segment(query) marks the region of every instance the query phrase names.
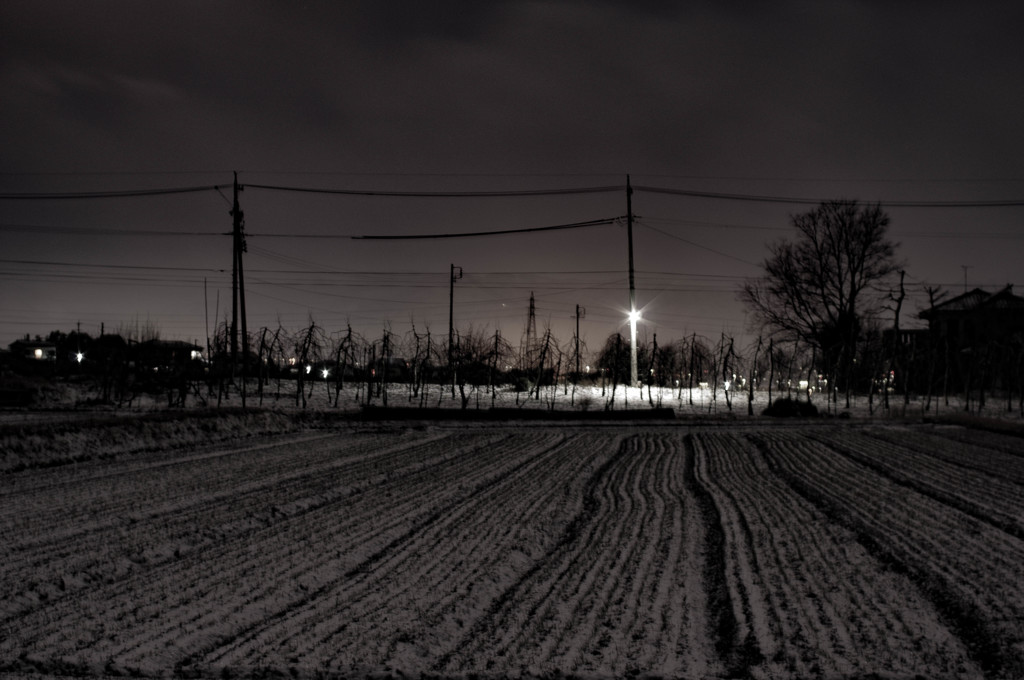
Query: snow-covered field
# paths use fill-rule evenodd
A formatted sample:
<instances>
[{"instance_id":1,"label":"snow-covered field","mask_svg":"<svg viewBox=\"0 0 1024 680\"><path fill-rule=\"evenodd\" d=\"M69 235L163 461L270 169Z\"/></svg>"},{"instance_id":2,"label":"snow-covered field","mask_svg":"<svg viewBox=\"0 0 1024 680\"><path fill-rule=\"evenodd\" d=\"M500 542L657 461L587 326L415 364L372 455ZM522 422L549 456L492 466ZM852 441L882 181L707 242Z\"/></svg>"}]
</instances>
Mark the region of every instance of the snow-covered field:
<instances>
[{"instance_id":1,"label":"snow-covered field","mask_svg":"<svg viewBox=\"0 0 1024 680\"><path fill-rule=\"evenodd\" d=\"M1009 678L1024 678L1024 438L955 426L830 420L772 423L764 419L641 423L342 422L285 429L269 415L243 426L269 433L241 439L233 424L109 424L106 444L69 426L63 448L92 447L88 456L27 446L0 473L0 673L19 676L266 677L524 677ZM142 431L154 438L143 447L124 444Z\"/></svg>"}]
</instances>

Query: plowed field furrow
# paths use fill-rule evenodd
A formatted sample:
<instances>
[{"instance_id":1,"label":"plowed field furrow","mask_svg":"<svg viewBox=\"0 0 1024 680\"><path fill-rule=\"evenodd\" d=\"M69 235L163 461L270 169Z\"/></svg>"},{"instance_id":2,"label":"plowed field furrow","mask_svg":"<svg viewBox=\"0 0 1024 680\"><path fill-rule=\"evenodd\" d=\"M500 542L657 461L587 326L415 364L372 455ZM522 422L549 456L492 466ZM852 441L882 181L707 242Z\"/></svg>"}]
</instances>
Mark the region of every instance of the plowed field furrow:
<instances>
[{"instance_id":1,"label":"plowed field furrow","mask_svg":"<svg viewBox=\"0 0 1024 680\"><path fill-rule=\"evenodd\" d=\"M824 509L830 516L856 531L864 543L883 559L891 560L907 571L936 607L949 627L964 641L976 662L996 677L1019 677L1024 670L1024 597L1024 543L949 506L890 481L859 464L795 433L766 433L760 438L771 461L798 491Z\"/></svg>"},{"instance_id":2,"label":"plowed field furrow","mask_svg":"<svg viewBox=\"0 0 1024 680\"><path fill-rule=\"evenodd\" d=\"M996 435L1000 439L994 439L986 433L974 431L967 437L951 437L950 428L928 429L904 427L900 428L877 428L865 431L866 435L888 442L896 446L931 455L953 465L982 474L988 479L994 478L1024 486L1024 438L1011 438L1004 435ZM1009 448L1011 444L1017 444L1017 450Z\"/></svg>"},{"instance_id":3,"label":"plowed field furrow","mask_svg":"<svg viewBox=\"0 0 1024 680\"><path fill-rule=\"evenodd\" d=\"M268 487L306 489L328 474L352 476L356 469L352 456L369 456L373 454L373 443L368 441L350 451L341 450L335 442L321 440L314 446L284 447L273 456L241 454L231 458L229 467L220 461L205 474L178 475L172 470L148 471L117 478L117 485L107 485L101 480L73 480L45 492L35 491L37 503L48 504L65 519L55 527L50 520L46 529L33 535L31 527L17 527L18 536L10 536L12 547L29 553L81 541L80 534L98 533L101 544L109 538L102 533L112 530L124 534L137 524L162 526L168 529L176 523L190 530L195 518L209 512L212 503L222 502L224 512L244 516L264 506ZM138 476L157 481L153 484L138 483ZM248 494L255 503L243 502ZM77 507L76 512L64 511L69 507ZM336 480L323 480L333 486ZM102 505L94 499L107 499ZM44 552L42 558L53 559Z\"/></svg>"},{"instance_id":4,"label":"plowed field furrow","mask_svg":"<svg viewBox=\"0 0 1024 680\"><path fill-rule=\"evenodd\" d=\"M99 603L94 606L106 612L106 617L115 627L122 626L139 615L140 608L163 611L187 606L204 597L207 591L213 590L221 597L235 592L245 579L239 583L230 572L224 573L223 566L225 562L245 573L258 575L250 581L256 584L266 582L268 560L276 570L288 571L295 562L308 570L306 556L311 547L311 537L319 534L319 527L306 528L297 537L292 531L305 526L302 520L311 519L303 515L251 533L240 539L215 548L201 557L183 559L130 579L129 583L103 587L96 593L83 594L82 598ZM424 468L415 474L393 480L394 491L410 505L425 505L417 493L440 484L450 494L458 494L462 465L456 460L449 460L435 469ZM344 565L353 563L352 557L344 558L348 553L365 554L365 545L345 542L330 547L326 573L345 571ZM369 525L367 533L377 532L375 538L385 544L390 534L380 532L382 523L370 519L380 513L374 509L372 501L363 498L363 516ZM493 446L479 454L500 471L510 450ZM58 602L48 606L38 618L45 621L69 609L79 610L79 597L64 605ZM405 511L387 527L391 532L404 530L410 518L416 516L416 510L397 502L397 509ZM108 601L107 591L118 593L126 590L134 595L125 602ZM45 625L38 631L31 625L25 625L21 639L28 640L34 633L45 639ZM291 582L285 594L277 592L276 597L292 597L304 584ZM340 527L340 535L355 533L367 538L365 534L350 531L351 527ZM248 595L239 593L238 603L245 603ZM258 554L248 548L253 544L261 546ZM152 593L139 601L137 592ZM391 494L392 490L385 485L381 493ZM321 569L317 569L317 575L308 578L315 583ZM204 574L206 564L211 565L210 574ZM486 475L489 469L485 465L479 472ZM444 502L444 495L431 501ZM402 486L414 479L419 483ZM21 623L30 624L31 616ZM233 607L228 606L221 611L231 611ZM271 497L268 502L279 499Z\"/></svg>"},{"instance_id":5,"label":"plowed field furrow","mask_svg":"<svg viewBox=\"0 0 1024 680\"><path fill-rule=\"evenodd\" d=\"M275 628L251 632L236 644L238 648L252 647L249 637L280 640L281 632L274 630L282 626L305 630L314 625L329 627L334 616L344 621L352 617L342 613L357 605L368 592L384 592L379 584L382 579L391 582L397 589L387 589L388 600L402 598L416 579L427 577L423 570L429 571L436 567L436 560L447 558L458 547L451 545L451 536L466 535L468 527L475 528L481 520L492 519L488 514L496 509L488 507L496 494L500 498L510 484L514 486L517 479L526 471L544 469L561 448L548 441L546 455L537 459L521 458L521 467L496 480L497 484L478 489L476 493L417 526L416 531L407 533L349 571L349 578L335 591L323 593L320 599L334 599L338 606L325 609L321 601L311 601L301 610L290 612L287 618L275 623ZM373 614L374 607L384 606L376 603L361 605L370 609L359 612L359 617ZM234 653L223 649L218 654ZM318 621L328 615L328 622ZM260 642L255 646L262 647L264 643Z\"/></svg>"},{"instance_id":6,"label":"plowed field furrow","mask_svg":"<svg viewBox=\"0 0 1024 680\"><path fill-rule=\"evenodd\" d=\"M979 446L987 450L996 451L1020 458L1024 458L1024 437L1014 434L1006 434L976 429L972 429L956 426L943 426L934 428L933 434L938 437L970 446Z\"/></svg>"},{"instance_id":7,"label":"plowed field furrow","mask_svg":"<svg viewBox=\"0 0 1024 680\"><path fill-rule=\"evenodd\" d=\"M757 587L748 585L742 592L763 595L763 601L750 601L750 610L764 610L769 626L754 629L769 636L758 638L758 646L765 658L758 671L770 677L793 675L799 677L865 674L882 666L895 673L925 672L930 675L947 676L967 663L966 650L940 622L936 610L918 594L909 580L889 573L859 545L853 532L830 523L822 513L773 475L753 443L737 434L701 434L699 456L706 457L706 464L699 467L701 481L711 489L717 503L734 506L750 531L759 572ZM737 569L741 577L750 573Z\"/></svg>"},{"instance_id":8,"label":"plowed field furrow","mask_svg":"<svg viewBox=\"0 0 1024 680\"><path fill-rule=\"evenodd\" d=\"M398 478L376 490L381 496L399 500L388 508L400 513L395 517L382 516L376 499L362 497L351 513L338 513L339 508L327 506L271 528L251 539L263 547L259 554L245 554L246 545L225 547L223 555L214 555L218 562L230 561L243 577L232 584L225 574L198 574L188 565L182 566L202 590L186 593L173 605L174 611L183 613L188 602L209 600L208 590L225 599L211 601L208 615L189 623L184 634L173 630L173 620L165 627L152 631L155 636L180 648L181 658L201 656L209 640L230 639L254 621L277 617L298 603L307 601L334 581L346 578L346 573L374 550L378 550L420 521L420 517L437 512L438 507L466 493L481 479L499 474L506 466L514 445L508 441L484 451L473 451L470 462L456 459L417 475ZM154 644L150 639L136 639L138 651L120 649L110 653L130 664L142 661ZM305 557L310 554L328 555L315 568ZM173 574L161 575L161 581L173 580Z\"/></svg>"},{"instance_id":9,"label":"plowed field furrow","mask_svg":"<svg viewBox=\"0 0 1024 680\"><path fill-rule=\"evenodd\" d=\"M720 569L724 583L719 607L732 606L732 616L718 612L717 633L721 636L731 636L732 640L719 639L718 648L725 656L741 658L727 660L730 665L746 665L757 658L766 653L774 654L779 625L768 616L766 608L754 604L765 601L765 585L758 567L758 555L754 548L752 531L736 504L717 501L708 483L702 481L711 478L707 468L711 458L707 451L707 438L695 435L690 438L694 453L694 482L714 505L717 513L722 544L721 550L724 563ZM765 650L760 649L761 641L767 641ZM746 673L748 669L741 667L740 672Z\"/></svg>"},{"instance_id":10,"label":"plowed field furrow","mask_svg":"<svg viewBox=\"0 0 1024 680\"><path fill-rule=\"evenodd\" d=\"M137 519L109 513L100 521L86 525L92 529L60 531L62 526L83 526L69 517L42 538L21 543L11 541L9 558L3 568L12 575L2 581L20 585L24 590L8 594L6 612L18 611L34 601L30 594L43 587L49 598L60 596L67 588L116 579L128 571L148 567L268 525L287 515L306 511L352 495L388 477L413 472L451 455L449 448L436 439L416 446L374 447L369 441L347 450L340 450L336 443L312 461L292 449L292 467L280 467L278 481L264 477L238 486L232 493L215 484L214 493L194 492L186 505L176 510L174 502L161 503ZM211 528L204 519L213 512L222 522ZM244 456L237 465L250 469L259 464ZM273 497L293 497L292 502L273 505ZM479 440L476 445L485 446L489 440ZM152 497L147 489L143 498ZM17 578L21 574L31 574L26 578ZM132 505L143 501L132 499Z\"/></svg>"},{"instance_id":11,"label":"plowed field furrow","mask_svg":"<svg viewBox=\"0 0 1024 680\"><path fill-rule=\"evenodd\" d=\"M665 668L678 668L684 665L676 655L682 650L704 663L687 667L708 668L707 639L684 639L694 628L680 624L689 603L694 605L690 612L703 622L701 599L681 590L687 570L679 567L680 556L697 557L693 551L671 545L684 539L685 534L667 537L661 534L678 526L668 509L678 506L682 492L682 471L685 454L680 445L668 450L652 437L632 437L624 443L616 456L591 479L583 513L554 551L500 598L442 664L449 671L483 668L497 673L522 668L540 673L555 667L582 673L600 668L618 676L638 666L642 655ZM666 593L666 598L654 612L631 600L645 589ZM674 484L664 482L672 469L677 478Z\"/></svg>"},{"instance_id":12,"label":"plowed field furrow","mask_svg":"<svg viewBox=\"0 0 1024 680\"><path fill-rule=\"evenodd\" d=\"M685 456L680 440L661 437L649 441L653 454L658 457L658 467L655 471L656 493L651 500L653 506L649 527L656 528L658 539L647 542L636 570L641 576L634 578L629 591L607 616L619 622L624 631L626 641L625 660L636 668L657 668L664 672L675 662L675 641L679 639L678 626L680 617L672 615L668 601L673 584L682 572L676 572L682 551L678 538L683 532L683 504L680 500L683 493ZM680 453L671 456L668 447Z\"/></svg>"},{"instance_id":13,"label":"plowed field furrow","mask_svg":"<svg viewBox=\"0 0 1024 680\"><path fill-rule=\"evenodd\" d=\"M841 435L820 431L809 435L836 451L848 456L892 480L959 509L1019 538L1024 538L1024 487L1002 478L976 472L972 474L962 466L944 461L933 455L862 433L847 432Z\"/></svg>"},{"instance_id":14,"label":"plowed field furrow","mask_svg":"<svg viewBox=\"0 0 1024 680\"><path fill-rule=\"evenodd\" d=\"M575 654L564 659L572 669L580 670L592 662L577 651L582 644L594 641L599 648L589 652L602 654L600 648L610 645L608 637L592 639L602 631L595 630L595 621L599 614L594 608L606 602L598 593L606 594L622 576L618 570L636 545L635 536L626 532L640 525L641 517L637 504L628 494L628 488L635 482L642 460L634 454L635 438L626 442L625 464L612 469L606 483L601 486L597 495L598 506L601 511L595 520L596 525L578 559L569 559L559 567L557 581L543 585L551 595L535 609L531 607L534 619L508 637L497 653L508 658L509 668L528 663L540 672L544 663L553 661L553 657L566 655L566 635L574 634L582 639L568 640L569 646L576 642Z\"/></svg>"},{"instance_id":15,"label":"plowed field furrow","mask_svg":"<svg viewBox=\"0 0 1024 680\"><path fill-rule=\"evenodd\" d=\"M66 531L87 531L101 521L114 522L128 515L137 521L165 513L173 513L201 503L209 496L237 494L239 489L255 489L291 481L304 482L303 476L320 467L357 466L361 462L364 467L386 464L380 460L389 456L407 465L415 462L417 449L435 456L437 452L429 441L409 442L403 446L396 437L392 443L375 439L350 440L345 450L337 445L337 435L323 435L317 438L248 449L232 449L195 456L184 456L178 461L161 461L148 465L113 470L104 462L85 464L78 475L70 475L57 484L51 483L43 488L27 488L11 498L12 503L30 503L65 516L69 525ZM27 513L39 524L24 526L26 533L49 526L37 513ZM64 540L74 535L56 532L51 528L45 534L47 540ZM3 480L21 484L21 479L9 479ZM359 467L351 467L348 474L356 473ZM301 472L293 473L297 465Z\"/></svg>"},{"instance_id":16,"label":"plowed field furrow","mask_svg":"<svg viewBox=\"0 0 1024 680\"><path fill-rule=\"evenodd\" d=\"M624 532L613 538L610 545L618 553L607 574L616 576L598 582L599 572L589 574L596 578L577 605L572 617L579 623L563 628L559 644L551 656L555 658L576 660L597 657L612 667L624 667L629 663L628 653L629 635L634 627L633 615L637 604L626 599L647 574L658 540L641 540L641 532L658 532L662 518L658 511L664 514L665 498L649 492L668 460L665 455L658 456L649 437L634 437L627 440L630 447L627 455L637 458L645 464L632 466L630 476L611 500L616 507L616 514L625 514ZM611 644L613 635L620 638L618 644ZM584 630L590 635L580 635Z\"/></svg>"},{"instance_id":17,"label":"plowed field furrow","mask_svg":"<svg viewBox=\"0 0 1024 680\"><path fill-rule=\"evenodd\" d=\"M350 579L270 628L259 631L208 657L208 663L258 665L287 651L303 658L320 658L332 668L358 663L406 667L412 654L421 666L456 642L439 633L458 605L458 618L466 626L500 590L500 582L529 567L532 555L542 554L547 545L536 542L552 531L536 531L544 517L554 515L564 525L576 500L560 492L592 455L600 457L602 445L596 438L577 435L532 458L490 487L455 506L378 558L372 566L366 564ZM505 527L499 532L487 527Z\"/></svg>"},{"instance_id":18,"label":"plowed field furrow","mask_svg":"<svg viewBox=\"0 0 1024 680\"><path fill-rule=\"evenodd\" d=\"M263 569L256 579L250 578L242 583L248 590L240 593L222 606L216 606L216 600L208 610L212 614L187 622L185 635L169 625L156 633L157 640L139 639L136 650L115 650L111 653L128 665L144 662L151 650L171 642L181 648L189 661L198 660L208 651L251 627L253 621L262 621L264 625L290 618L291 612L313 599L329 597L339 583L347 582L354 570L344 568L339 559L329 561L313 572L304 559L292 553L276 555L272 552L266 556L276 568L271 570ZM426 505L419 515L411 508L402 508L404 521L394 526L396 532L416 532L440 513L439 507L474 492L474 487L489 484L488 479L501 476L515 453L513 446L496 446L485 455L474 456L468 464L481 463L480 475L471 469L458 480L442 477L429 492L432 503ZM365 539L384 537L391 535L372 530L373 518L367 515L363 520L372 526ZM320 536L306 538L307 550L315 550L321 545ZM210 590L221 590L223 585L214 579L201 579ZM539 450L532 438L526 437L517 443L527 444L530 451ZM344 534L359 533L362 527L350 524ZM398 487L395 495L415 499L417 494L406 494ZM402 542L400 536L391 540L390 546ZM337 538L344 541L349 536L341 535ZM256 574L258 565L248 572ZM446 492L438 495L438 487ZM207 599L204 593L199 593L200 598ZM294 547L295 540L287 544ZM355 573L364 571L361 566ZM327 543L337 545L336 540ZM418 519L425 515L427 520Z\"/></svg>"},{"instance_id":19,"label":"plowed field furrow","mask_svg":"<svg viewBox=\"0 0 1024 680\"><path fill-rule=\"evenodd\" d=\"M367 431L301 432L222 447L96 457L79 463L0 474L0 675L99 678L368 677L647 677L853 680L881 676L978 680L1024 678L1024 541L997 525L1021 514L1012 471L1020 441L982 433L966 445L943 428L820 421L797 426L751 421L748 426L676 424L564 425L439 424L424 431L386 423Z\"/></svg>"},{"instance_id":20,"label":"plowed field furrow","mask_svg":"<svg viewBox=\"0 0 1024 680\"><path fill-rule=\"evenodd\" d=\"M148 464L96 461L60 468L61 476L45 485L25 484L44 472L36 471L0 478L0 485L16 484L19 490L11 500L21 503L30 501L41 507L47 507L67 518L70 530L88 531L99 522L129 515L138 520L158 510L143 501L159 499L160 503L176 507L180 504L188 505L191 495L200 489L210 493L233 490L237 484L259 484L261 479L275 477L298 457L311 461L320 456L337 457L330 441L336 437L322 434L317 440L282 443L272 447L259 447L255 450L231 449L200 455L182 455L178 461L159 460ZM34 513L25 520L38 522L38 526L24 525L27 531L46 527Z\"/></svg>"}]
</instances>

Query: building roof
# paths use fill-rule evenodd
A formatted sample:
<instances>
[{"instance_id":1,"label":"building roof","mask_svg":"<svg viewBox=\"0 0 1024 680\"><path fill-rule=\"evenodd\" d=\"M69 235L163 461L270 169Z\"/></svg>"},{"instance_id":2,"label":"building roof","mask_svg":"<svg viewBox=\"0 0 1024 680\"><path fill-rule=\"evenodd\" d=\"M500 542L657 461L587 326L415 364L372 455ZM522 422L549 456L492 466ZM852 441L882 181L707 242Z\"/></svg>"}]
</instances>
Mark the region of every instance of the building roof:
<instances>
[{"instance_id":1,"label":"building roof","mask_svg":"<svg viewBox=\"0 0 1024 680\"><path fill-rule=\"evenodd\" d=\"M938 316L943 316L969 313L991 309L1004 310L1024 310L1024 297L1017 296L1012 293L1012 285L1008 284L1005 288L994 294L977 288L927 309L923 310L918 314L919 318L929 320Z\"/></svg>"}]
</instances>

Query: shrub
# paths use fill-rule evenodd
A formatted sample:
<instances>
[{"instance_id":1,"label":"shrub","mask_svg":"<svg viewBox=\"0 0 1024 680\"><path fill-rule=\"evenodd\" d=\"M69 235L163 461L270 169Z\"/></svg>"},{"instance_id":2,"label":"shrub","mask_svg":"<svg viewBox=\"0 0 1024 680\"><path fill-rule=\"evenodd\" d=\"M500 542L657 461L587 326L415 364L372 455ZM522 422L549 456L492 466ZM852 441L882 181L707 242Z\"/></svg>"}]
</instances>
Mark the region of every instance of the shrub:
<instances>
[{"instance_id":1,"label":"shrub","mask_svg":"<svg viewBox=\"0 0 1024 680\"><path fill-rule=\"evenodd\" d=\"M763 415L773 417L815 417L819 415L818 410L811 402L796 400L789 398L782 398L776 400L762 412Z\"/></svg>"}]
</instances>

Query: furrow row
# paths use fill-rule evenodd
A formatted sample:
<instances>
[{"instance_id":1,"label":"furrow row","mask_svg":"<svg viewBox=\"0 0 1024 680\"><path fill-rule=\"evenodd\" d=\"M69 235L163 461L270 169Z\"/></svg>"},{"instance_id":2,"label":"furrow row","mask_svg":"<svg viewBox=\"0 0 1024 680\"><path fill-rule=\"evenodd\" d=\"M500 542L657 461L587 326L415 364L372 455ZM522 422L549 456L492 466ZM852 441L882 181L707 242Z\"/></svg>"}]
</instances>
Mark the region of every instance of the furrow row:
<instances>
[{"instance_id":1,"label":"furrow row","mask_svg":"<svg viewBox=\"0 0 1024 680\"><path fill-rule=\"evenodd\" d=\"M256 626L270 626L289 615L297 607L330 591L338 581L347 580L350 570L375 552L382 550L462 496L472 492L472 487L502 475L510 464L511 445L507 441L480 451L464 451L462 456L385 483L352 502L328 505L272 527L254 540L262 548L255 554L247 552L247 545L230 546L211 561L212 569L206 570L187 564L179 580L197 584L174 602L170 608L178 617L198 608L203 614L176 627L174 617L145 635L135 635L130 646L112 648L108 653L130 668L145 663L154 650L173 645L177 663L198 664L209 653ZM379 505L382 498L387 498L387 505Z\"/></svg>"},{"instance_id":2,"label":"furrow row","mask_svg":"<svg viewBox=\"0 0 1024 680\"><path fill-rule=\"evenodd\" d=\"M1019 567L1024 559L1024 543L949 506L871 473L868 469L795 433L764 435L763 440L769 460L796 490L827 512L831 518L858 533L858 539L880 558L905 571L935 606L945 622L966 645L976 663L995 677L1019 675L1024 669L1024 632L1020 624L1024 610L1024 593Z\"/></svg>"},{"instance_id":3,"label":"furrow row","mask_svg":"<svg viewBox=\"0 0 1024 680\"><path fill-rule=\"evenodd\" d=\"M859 433L845 433L841 436L820 431L809 435L834 450L848 456L901 485L907 486L991 524L1019 538L1024 538L1024 487L997 476L972 472L959 465L943 461L935 456Z\"/></svg>"},{"instance_id":4,"label":"furrow row","mask_svg":"<svg viewBox=\"0 0 1024 680\"><path fill-rule=\"evenodd\" d=\"M320 577L318 567L308 567L303 555L310 549L316 549L322 536L331 556L325 574L344 570L346 564L357 562L374 541L386 541L388 536L403 529L409 517L416 517L417 494L439 482L457 491L457 481L462 474L460 461L451 458L434 468L424 467L413 474L384 481L374 490L353 499L342 500L314 509L215 543L200 555L188 555L130 576L122 581L77 594L67 602L50 603L38 616L25 618L18 622L23 632L17 638L26 644L34 638L38 646L46 647L46 623L66 614L74 618L77 610L97 608L105 613L105 628L123 629L136 626L138 621L172 610L193 608L204 599L230 597L246 578L256 586L267 581L268 571L304 572L310 584L292 582L290 590L312 587ZM397 503L396 512L403 513L390 522L378 520L374 494L391 494L393 489L404 495L405 503ZM119 636L101 631L90 633L90 626L84 624L73 640L57 642L58 649L87 644L98 636L113 644ZM502 464L500 447L489 447L479 454L499 469ZM288 501L272 492L266 503L284 503ZM352 541L331 542L335 536L352 537ZM366 526L366 531L353 531L352 527ZM60 639L60 630L50 635ZM494 450L499 456L487 456ZM243 603L248 593L241 593Z\"/></svg>"},{"instance_id":5,"label":"furrow row","mask_svg":"<svg viewBox=\"0 0 1024 680\"><path fill-rule=\"evenodd\" d=\"M594 438L577 436L537 452L509 474L452 507L403 541L327 595L338 603L338 607L325 607L317 601L308 605L302 630L273 646L293 645L300 657L311 658L321 654L332 668L367 661L395 667L421 666L454 644L460 625L452 627L448 615L459 609L459 620L468 624L500 589L502 581L515 578L545 546L527 532L544 514L567 515L574 500L557 494L566 477L578 471L588 448L600 448ZM280 638L280 633L268 632L270 639ZM255 641L246 648L261 648Z\"/></svg>"},{"instance_id":6,"label":"furrow row","mask_svg":"<svg viewBox=\"0 0 1024 680\"><path fill-rule=\"evenodd\" d=\"M767 625L759 628L758 647L763 655L763 672L775 676L856 675L883 668L910 674L926 669L938 675L954 672L966 662L966 653L955 637L939 623L934 610L906 579L890 574L858 544L854 533L836 525L774 475L751 440L736 435L716 434L703 437L708 464L700 468L719 503L733 506L747 528L758 571L758 587L745 586L744 592L763 596L747 605L751 610L763 610Z\"/></svg>"},{"instance_id":7,"label":"furrow row","mask_svg":"<svg viewBox=\"0 0 1024 680\"><path fill-rule=\"evenodd\" d=\"M989 452L997 452L1011 456L1015 459L1012 463L1019 466L1021 461L1024 457L1024 438L1016 434L1008 434L955 426L942 426L932 430L933 435L937 438L952 442L957 446L966 445L969 451L971 446L978 446ZM1001 466L1005 461L999 460Z\"/></svg>"},{"instance_id":8,"label":"furrow row","mask_svg":"<svg viewBox=\"0 0 1024 680\"><path fill-rule=\"evenodd\" d=\"M875 428L864 431L866 435L887 442L900 449L922 453L971 472L982 479L996 479L1024 486L1024 438L1011 437L974 431L965 437L958 433L954 438L951 428L924 430L919 427Z\"/></svg>"},{"instance_id":9,"label":"furrow row","mask_svg":"<svg viewBox=\"0 0 1024 680\"><path fill-rule=\"evenodd\" d=\"M43 534L19 533L10 540L4 582L20 589L7 594L6 616L29 609L42 599L50 600L63 596L67 590L118 580L128 573L143 570L271 524L285 516L317 507L373 487L383 478L427 466L448 454L437 439L417 445L374 446L370 439L346 448L333 441L317 441L317 449L325 449L312 460L294 448L284 448L284 455L291 454L291 465L282 464L265 471L261 456L239 455L234 465L256 478L224 489L220 467L203 474L189 470L188 477L199 475L209 480L212 488L199 488L183 503L167 498L181 493L182 481L170 476L167 494L142 486L118 506L87 523L75 516L56 515L60 520ZM52 495L59 495L66 487L68 496L101 495L105 490L93 491L60 486ZM211 527L208 517L218 517L218 524ZM292 499L286 503L273 503L276 498ZM145 511L132 511L149 503Z\"/></svg>"},{"instance_id":10,"label":"furrow row","mask_svg":"<svg viewBox=\"0 0 1024 680\"><path fill-rule=\"evenodd\" d=\"M600 668L619 675L640 668L641 659L675 669L679 641L663 636L666 629L683 635L687 629L673 622L687 605L677 585L685 572L678 567L678 557L694 554L671 544L684 536L664 536L681 524L668 509L679 506L683 453L677 448L668 450L651 437L632 437L624 442L616 456L591 479L583 513L558 546L523 579L507 592L466 637L464 646L448 660L445 671L485 668L498 673L526 667L533 673L558 668L590 673ZM658 610L644 610L637 601L643 591L667 593ZM675 474L677 485L663 483Z\"/></svg>"}]
</instances>

